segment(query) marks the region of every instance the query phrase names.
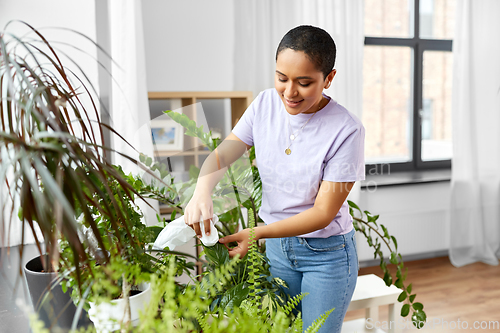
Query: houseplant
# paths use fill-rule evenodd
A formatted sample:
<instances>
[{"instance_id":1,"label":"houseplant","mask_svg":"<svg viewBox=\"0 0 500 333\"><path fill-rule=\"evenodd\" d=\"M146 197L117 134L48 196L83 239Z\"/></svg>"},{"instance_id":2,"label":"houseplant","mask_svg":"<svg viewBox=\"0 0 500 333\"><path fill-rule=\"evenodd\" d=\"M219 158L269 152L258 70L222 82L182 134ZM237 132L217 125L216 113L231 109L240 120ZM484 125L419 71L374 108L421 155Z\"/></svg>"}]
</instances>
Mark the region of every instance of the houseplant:
<instances>
[{"instance_id":1,"label":"houseplant","mask_svg":"<svg viewBox=\"0 0 500 333\"><path fill-rule=\"evenodd\" d=\"M103 240L104 248L108 253L110 262L103 262L103 250L97 246L96 236L89 234L85 239L83 244L88 257L93 258L86 262L81 262L78 267L74 266L73 254L70 243L65 239L60 240L60 273L64 278L62 282L63 288L74 287L72 295L75 300L84 302L83 307L87 310L98 331L111 331L116 325L111 323L112 319L136 322L138 318L138 310L143 304L148 302L150 293L149 283L149 275L155 271L155 264L159 261L146 252L148 244L152 243L162 227L147 227L142 221L142 213L134 202L135 196L129 196L124 192L120 183L115 178L107 178L106 184L101 184L102 196L95 194L93 198L94 205L88 207L92 215L96 216L97 227ZM130 238L124 229L113 229L111 222L113 219L120 220L119 213L112 208L112 216L102 214L97 207L110 205L113 199L119 203L118 207L127 218L131 233L134 237ZM114 168L125 181L130 182L131 176L126 176L120 166ZM91 229L81 218L81 229L84 235ZM119 247L119 239L129 246ZM105 186L111 190L111 197L104 190ZM103 280L107 283L96 284L95 280ZM81 274L75 274L78 268ZM77 209L77 214L82 212ZM86 295L82 296L82 290ZM111 302L101 302L111 300Z\"/></svg>"},{"instance_id":2,"label":"houseplant","mask_svg":"<svg viewBox=\"0 0 500 333\"><path fill-rule=\"evenodd\" d=\"M109 230L115 230L116 242L112 242L117 252L126 248L137 248L136 235L131 230L129 211L120 208L125 206L125 198L130 198L134 195L141 197L120 172L109 162L107 157L111 149L105 146L102 139L104 130L117 134L111 127L101 123L95 89L76 63L74 72L63 64L62 54L37 30L25 23L21 23L31 32L21 38L6 31L0 33L0 120L0 154L2 162L0 168L0 194L2 210L7 222L2 229L1 239L9 239L4 234L6 225L17 223L16 216L21 221L22 236L26 227L30 231L41 255L42 265L46 272L59 271L60 265L59 241L66 241L76 279L77 290L81 292L82 283L80 265L92 265L93 258L88 254L101 250L101 265L109 265L111 250L108 235L99 230L98 216L107 216ZM88 242L88 235L79 233L80 226L75 219L80 216L96 243ZM108 183L116 183L123 195L115 198ZM107 196L111 200L105 204L98 204L94 198ZM22 262L24 238L19 249ZM131 161L140 165L134 158L124 156ZM95 215L89 207L94 207L99 213ZM85 104L82 94L88 99ZM126 245L125 238L131 242Z\"/></svg>"}]
</instances>

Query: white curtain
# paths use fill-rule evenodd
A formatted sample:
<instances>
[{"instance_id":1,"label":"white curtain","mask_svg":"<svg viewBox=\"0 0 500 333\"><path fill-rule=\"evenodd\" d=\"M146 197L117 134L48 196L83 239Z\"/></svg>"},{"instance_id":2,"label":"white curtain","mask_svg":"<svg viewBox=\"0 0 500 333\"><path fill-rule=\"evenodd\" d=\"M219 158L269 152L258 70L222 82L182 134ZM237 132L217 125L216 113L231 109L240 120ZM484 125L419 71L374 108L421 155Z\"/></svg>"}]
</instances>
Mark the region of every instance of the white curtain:
<instances>
[{"instance_id":1,"label":"white curtain","mask_svg":"<svg viewBox=\"0 0 500 333\"><path fill-rule=\"evenodd\" d=\"M451 190L450 237L450 259L453 265L458 267L479 261L497 266L500 253L500 78L500 23L498 16L500 12L500 2L493 0L474 1L470 0L457 0L456 30L453 47L454 65L452 114L453 138L453 157Z\"/></svg>"},{"instance_id":2,"label":"white curtain","mask_svg":"<svg viewBox=\"0 0 500 333\"><path fill-rule=\"evenodd\" d=\"M141 0L109 0L110 53L113 59L112 72L113 79L110 117L111 126L122 136L138 151L152 157L153 149L150 125L150 116L147 93L145 55L141 4ZM119 152L124 153L138 160L140 155L116 135L111 134L112 147ZM152 225L157 223L156 216L158 205L156 201L149 201L154 208L152 209L138 200L137 202L144 213L146 224ZM126 173L141 174L141 168L115 153L113 157L113 164L121 165Z\"/></svg>"},{"instance_id":3,"label":"white curtain","mask_svg":"<svg viewBox=\"0 0 500 333\"><path fill-rule=\"evenodd\" d=\"M336 43L337 55L335 66L337 74L330 88L324 92L361 119L362 111L362 83L364 32L363 20L364 16L363 0L237 0L234 4L235 15L234 90L251 90L255 97L262 90L274 87L275 59L275 52L282 37L291 29L299 25L311 25L319 27L330 33ZM360 193L358 181L349 196L349 200L358 202Z\"/></svg>"}]
</instances>

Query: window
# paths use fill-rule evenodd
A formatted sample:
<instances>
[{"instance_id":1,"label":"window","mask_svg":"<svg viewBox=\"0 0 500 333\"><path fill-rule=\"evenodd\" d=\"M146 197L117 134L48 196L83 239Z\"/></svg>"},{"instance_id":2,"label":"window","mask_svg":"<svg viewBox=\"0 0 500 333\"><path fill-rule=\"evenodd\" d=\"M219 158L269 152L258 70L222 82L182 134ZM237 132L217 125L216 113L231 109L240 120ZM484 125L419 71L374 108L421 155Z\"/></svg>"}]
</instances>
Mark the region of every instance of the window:
<instances>
[{"instance_id":1,"label":"window","mask_svg":"<svg viewBox=\"0 0 500 333\"><path fill-rule=\"evenodd\" d=\"M455 6L455 0L365 0L365 39L363 85L363 120L366 130L366 164L367 174L377 174L389 171L405 171L444 168L451 168L452 149L451 140L451 114L452 46Z\"/></svg>"}]
</instances>

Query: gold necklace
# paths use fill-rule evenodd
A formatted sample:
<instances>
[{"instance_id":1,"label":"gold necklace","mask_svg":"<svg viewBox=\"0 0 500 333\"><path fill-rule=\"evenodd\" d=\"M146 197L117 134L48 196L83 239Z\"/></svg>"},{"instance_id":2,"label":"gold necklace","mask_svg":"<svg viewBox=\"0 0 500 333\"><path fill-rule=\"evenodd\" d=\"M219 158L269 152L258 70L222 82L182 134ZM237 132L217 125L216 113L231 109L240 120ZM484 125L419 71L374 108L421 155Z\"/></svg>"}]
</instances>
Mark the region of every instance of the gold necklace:
<instances>
[{"instance_id":1,"label":"gold necklace","mask_svg":"<svg viewBox=\"0 0 500 333\"><path fill-rule=\"evenodd\" d=\"M287 111L288 118L287 116L287 120L290 132L291 133L289 137L290 141L290 143L286 149L285 148L285 153L286 155L290 155L291 154L291 150L290 148L293 143L293 142L298 136L301 132L302 130L307 124L321 108L321 103L322 105L323 97L318 106L318 110L315 112L313 114L296 133L293 133L293 130L292 130L289 118L290 116Z\"/></svg>"}]
</instances>

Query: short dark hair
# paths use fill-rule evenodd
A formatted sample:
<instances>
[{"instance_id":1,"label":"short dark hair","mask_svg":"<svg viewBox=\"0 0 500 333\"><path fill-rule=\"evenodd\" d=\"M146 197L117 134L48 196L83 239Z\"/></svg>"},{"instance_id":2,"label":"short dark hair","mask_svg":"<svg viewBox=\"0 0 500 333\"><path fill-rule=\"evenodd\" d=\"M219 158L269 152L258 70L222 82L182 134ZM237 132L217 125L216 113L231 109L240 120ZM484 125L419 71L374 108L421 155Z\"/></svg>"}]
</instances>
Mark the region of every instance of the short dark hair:
<instances>
[{"instance_id":1,"label":"short dark hair","mask_svg":"<svg viewBox=\"0 0 500 333\"><path fill-rule=\"evenodd\" d=\"M287 32L278 46L276 53L276 60L281 52L286 49L291 49L295 51L303 51L319 71L323 73L325 79L334 67L336 56L336 45L329 33L322 29L314 26L303 25L294 28Z\"/></svg>"}]
</instances>

